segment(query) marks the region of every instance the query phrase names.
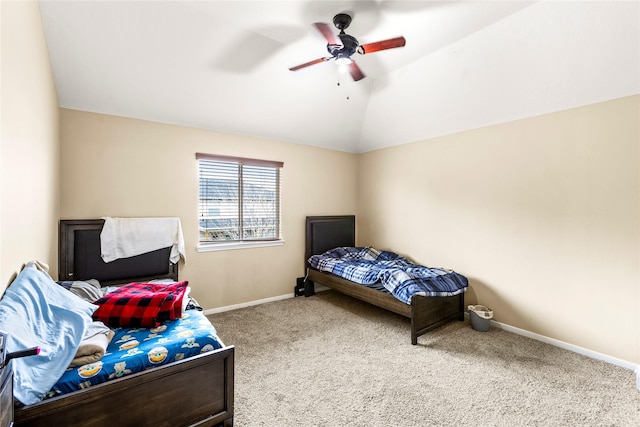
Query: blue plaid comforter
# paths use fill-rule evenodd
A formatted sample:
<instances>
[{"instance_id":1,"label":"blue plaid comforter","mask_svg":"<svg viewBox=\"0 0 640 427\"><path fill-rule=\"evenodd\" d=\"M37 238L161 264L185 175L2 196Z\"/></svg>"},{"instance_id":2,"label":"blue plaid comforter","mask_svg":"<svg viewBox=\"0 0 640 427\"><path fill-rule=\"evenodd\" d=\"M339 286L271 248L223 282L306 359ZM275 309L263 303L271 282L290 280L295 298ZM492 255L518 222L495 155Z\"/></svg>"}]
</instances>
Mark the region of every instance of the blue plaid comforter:
<instances>
[{"instance_id":1,"label":"blue plaid comforter","mask_svg":"<svg viewBox=\"0 0 640 427\"><path fill-rule=\"evenodd\" d=\"M387 251L380 251L370 247L339 247L309 258L310 266L321 271L328 272L359 284L368 285L380 281L387 290L399 300L409 304L413 295L436 296L451 296L466 292L468 285L467 278L451 270L421 266L413 263L407 259L395 253Z\"/></svg>"}]
</instances>

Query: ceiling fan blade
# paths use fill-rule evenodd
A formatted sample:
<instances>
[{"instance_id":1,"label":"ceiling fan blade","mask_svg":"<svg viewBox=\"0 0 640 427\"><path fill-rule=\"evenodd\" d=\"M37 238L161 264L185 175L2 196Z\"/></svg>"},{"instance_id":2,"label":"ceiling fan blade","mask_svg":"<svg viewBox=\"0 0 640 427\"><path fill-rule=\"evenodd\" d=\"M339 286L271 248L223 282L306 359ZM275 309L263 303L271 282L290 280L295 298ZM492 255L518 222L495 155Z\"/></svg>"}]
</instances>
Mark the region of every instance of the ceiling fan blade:
<instances>
[{"instance_id":1,"label":"ceiling fan blade","mask_svg":"<svg viewBox=\"0 0 640 427\"><path fill-rule=\"evenodd\" d=\"M322 57L324 58L319 58L309 62L301 64L300 65L289 68L290 71L296 71L302 68L303 68L323 62L330 60L333 57Z\"/></svg>"},{"instance_id":2,"label":"ceiling fan blade","mask_svg":"<svg viewBox=\"0 0 640 427\"><path fill-rule=\"evenodd\" d=\"M339 37L336 35L326 23L315 23L313 24L324 37L330 45L337 45L342 46L343 44Z\"/></svg>"},{"instance_id":3,"label":"ceiling fan blade","mask_svg":"<svg viewBox=\"0 0 640 427\"><path fill-rule=\"evenodd\" d=\"M382 50L390 49L405 46L406 41L403 36L398 37L386 40L360 45L357 50L359 54L366 54Z\"/></svg>"},{"instance_id":4,"label":"ceiling fan blade","mask_svg":"<svg viewBox=\"0 0 640 427\"><path fill-rule=\"evenodd\" d=\"M356 63L355 61L348 65L348 70L354 81L358 81L364 78L365 76L364 74Z\"/></svg>"}]
</instances>

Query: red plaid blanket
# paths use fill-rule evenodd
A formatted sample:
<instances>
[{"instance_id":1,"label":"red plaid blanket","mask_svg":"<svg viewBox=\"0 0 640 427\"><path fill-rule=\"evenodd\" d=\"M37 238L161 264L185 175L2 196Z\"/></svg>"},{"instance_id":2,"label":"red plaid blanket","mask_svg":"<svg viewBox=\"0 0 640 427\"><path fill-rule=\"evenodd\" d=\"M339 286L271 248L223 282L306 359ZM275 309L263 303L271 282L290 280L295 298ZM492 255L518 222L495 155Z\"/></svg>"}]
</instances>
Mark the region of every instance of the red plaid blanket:
<instances>
[{"instance_id":1,"label":"red plaid blanket","mask_svg":"<svg viewBox=\"0 0 640 427\"><path fill-rule=\"evenodd\" d=\"M93 318L113 327L139 327L150 328L159 326L162 322L182 317L182 302L189 281L183 281L174 284L132 283L124 285L110 292L93 303L100 306L93 314Z\"/></svg>"}]
</instances>

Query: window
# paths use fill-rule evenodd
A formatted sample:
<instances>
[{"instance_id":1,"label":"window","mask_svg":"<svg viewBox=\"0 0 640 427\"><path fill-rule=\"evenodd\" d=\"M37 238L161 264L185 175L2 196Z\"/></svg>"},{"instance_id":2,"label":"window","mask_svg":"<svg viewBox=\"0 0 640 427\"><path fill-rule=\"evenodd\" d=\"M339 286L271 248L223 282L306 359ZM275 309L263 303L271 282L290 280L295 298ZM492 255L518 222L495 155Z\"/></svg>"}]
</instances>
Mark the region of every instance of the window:
<instances>
[{"instance_id":1,"label":"window","mask_svg":"<svg viewBox=\"0 0 640 427\"><path fill-rule=\"evenodd\" d=\"M279 162L196 153L199 175L199 248L208 247L212 249L242 247L268 242L273 243L281 240L280 205L280 180L283 163Z\"/></svg>"}]
</instances>

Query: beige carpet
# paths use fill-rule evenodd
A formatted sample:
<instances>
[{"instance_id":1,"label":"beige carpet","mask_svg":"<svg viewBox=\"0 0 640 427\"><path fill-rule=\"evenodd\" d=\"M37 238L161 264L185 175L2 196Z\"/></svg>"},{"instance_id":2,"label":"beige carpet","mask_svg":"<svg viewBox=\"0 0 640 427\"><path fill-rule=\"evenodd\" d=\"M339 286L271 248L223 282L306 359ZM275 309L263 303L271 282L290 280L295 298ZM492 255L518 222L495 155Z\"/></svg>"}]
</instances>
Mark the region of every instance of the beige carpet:
<instances>
[{"instance_id":1,"label":"beige carpet","mask_svg":"<svg viewBox=\"0 0 640 427\"><path fill-rule=\"evenodd\" d=\"M473 331L468 321L451 323L419 338L417 347L410 344L409 320L328 290L309 298L299 297L209 316L225 343L236 345L235 426L632 426L640 426L640 393L635 386L635 372L595 360L502 330L493 328L486 332Z\"/></svg>"}]
</instances>

